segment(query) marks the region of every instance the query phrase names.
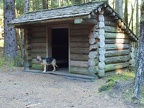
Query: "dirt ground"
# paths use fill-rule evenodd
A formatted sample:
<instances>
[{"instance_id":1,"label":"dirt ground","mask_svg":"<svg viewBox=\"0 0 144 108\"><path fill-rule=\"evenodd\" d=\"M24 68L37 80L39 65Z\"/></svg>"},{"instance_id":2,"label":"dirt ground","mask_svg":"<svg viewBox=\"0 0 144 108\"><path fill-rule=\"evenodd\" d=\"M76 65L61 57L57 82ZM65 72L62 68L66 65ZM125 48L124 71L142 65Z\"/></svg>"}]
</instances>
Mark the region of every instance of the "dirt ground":
<instances>
[{"instance_id":1,"label":"dirt ground","mask_svg":"<svg viewBox=\"0 0 144 108\"><path fill-rule=\"evenodd\" d=\"M132 104L125 102L121 95L113 95L112 96L113 92L108 92L110 93L104 92L100 93L99 94L98 89L101 85L105 83L105 79L100 79L93 82L92 82L88 80L75 78L72 77L60 76L48 74L39 73L25 72L22 71L23 68L12 67L10 68L5 68L0 70L0 108L135 108Z\"/></svg>"}]
</instances>

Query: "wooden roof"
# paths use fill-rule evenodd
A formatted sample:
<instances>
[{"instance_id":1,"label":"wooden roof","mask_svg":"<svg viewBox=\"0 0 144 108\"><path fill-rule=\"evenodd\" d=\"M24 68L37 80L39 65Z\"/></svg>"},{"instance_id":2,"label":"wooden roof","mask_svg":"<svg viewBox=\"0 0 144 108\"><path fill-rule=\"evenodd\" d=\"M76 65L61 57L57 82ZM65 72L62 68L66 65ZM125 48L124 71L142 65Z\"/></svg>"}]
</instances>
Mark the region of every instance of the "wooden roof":
<instances>
[{"instance_id":1,"label":"wooden roof","mask_svg":"<svg viewBox=\"0 0 144 108\"><path fill-rule=\"evenodd\" d=\"M26 23L30 24L32 23L46 21L54 19L53 20L59 19L70 18L81 16L85 16L89 15L89 14L100 6L104 4L106 2L91 2L89 3L88 3L80 5L76 5L67 7L57 8L58 9L45 10L33 12L29 12L22 15L18 18L17 18L12 21L11 20L11 24L17 25L18 24L26 24Z\"/></svg>"},{"instance_id":2,"label":"wooden roof","mask_svg":"<svg viewBox=\"0 0 144 108\"><path fill-rule=\"evenodd\" d=\"M127 33L130 34L130 35L134 41L137 41L138 39L125 23L123 21L115 11L109 6L107 2L102 2L102 1L100 2L90 2L85 4L77 5L66 7L59 8L47 10L43 10L34 12L30 12L26 13L15 19L10 22L10 24L15 26L16 27L23 26L23 25L39 23L43 23L47 22L47 23L51 22L60 21L64 21L69 20L67 19L73 20L77 18L91 18L92 15L98 13L96 12L101 12L104 7L104 11L107 11L111 17L112 15L115 20L115 21L119 26L121 28Z\"/></svg>"}]
</instances>

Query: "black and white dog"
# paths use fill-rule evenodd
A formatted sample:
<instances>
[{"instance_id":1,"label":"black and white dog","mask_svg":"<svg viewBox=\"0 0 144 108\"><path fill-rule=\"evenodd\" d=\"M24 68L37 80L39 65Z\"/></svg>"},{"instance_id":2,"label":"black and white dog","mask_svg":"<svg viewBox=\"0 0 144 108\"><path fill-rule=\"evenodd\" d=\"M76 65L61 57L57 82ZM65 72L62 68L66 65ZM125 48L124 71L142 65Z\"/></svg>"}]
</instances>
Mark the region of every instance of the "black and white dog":
<instances>
[{"instance_id":1,"label":"black and white dog","mask_svg":"<svg viewBox=\"0 0 144 108\"><path fill-rule=\"evenodd\" d=\"M56 59L50 57L42 59L41 56L37 56L36 60L42 65L44 66L44 71L43 71L45 74L46 70L46 66L48 65L52 65L53 67L53 71L57 70L56 69L56 67L58 67L56 63Z\"/></svg>"}]
</instances>

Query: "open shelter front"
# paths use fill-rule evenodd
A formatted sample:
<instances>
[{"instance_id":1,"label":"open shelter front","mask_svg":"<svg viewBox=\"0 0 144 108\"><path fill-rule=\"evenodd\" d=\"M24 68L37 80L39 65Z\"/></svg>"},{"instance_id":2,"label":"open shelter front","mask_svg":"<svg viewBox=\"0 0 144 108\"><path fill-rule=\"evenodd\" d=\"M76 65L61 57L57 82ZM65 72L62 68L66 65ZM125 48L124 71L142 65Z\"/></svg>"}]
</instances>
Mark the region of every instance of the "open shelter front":
<instances>
[{"instance_id":1,"label":"open shelter front","mask_svg":"<svg viewBox=\"0 0 144 108\"><path fill-rule=\"evenodd\" d=\"M61 68L63 67L68 68L69 64L69 37L68 30L69 32L68 28L53 28L52 31L51 40L52 38L51 42L52 40L51 48L52 46L52 57L54 57L57 61L57 65Z\"/></svg>"},{"instance_id":2,"label":"open shelter front","mask_svg":"<svg viewBox=\"0 0 144 108\"><path fill-rule=\"evenodd\" d=\"M11 22L16 28L20 28L24 29L25 37L25 66L26 70L38 69L43 68L33 62L37 55L43 56L43 58L47 57L51 57L56 58L59 69L66 68L68 73L72 73L84 75L94 76L98 75L99 76L104 76L106 72L114 71L118 71L124 69L129 69L130 67L135 65L134 50L134 44L138 39L128 27L114 10L105 2L91 2L85 4L67 7L60 8L56 9L33 12L26 13Z\"/></svg>"}]
</instances>

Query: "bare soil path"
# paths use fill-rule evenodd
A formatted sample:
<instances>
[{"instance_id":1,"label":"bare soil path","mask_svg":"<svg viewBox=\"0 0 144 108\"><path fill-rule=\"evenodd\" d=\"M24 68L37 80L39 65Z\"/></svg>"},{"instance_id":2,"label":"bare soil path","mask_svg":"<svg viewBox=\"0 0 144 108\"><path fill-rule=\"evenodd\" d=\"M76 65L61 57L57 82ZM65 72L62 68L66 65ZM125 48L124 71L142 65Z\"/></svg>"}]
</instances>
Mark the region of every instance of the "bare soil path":
<instances>
[{"instance_id":1,"label":"bare soil path","mask_svg":"<svg viewBox=\"0 0 144 108\"><path fill-rule=\"evenodd\" d=\"M135 108L130 105L131 104L126 104L122 98L118 96L112 98L108 93L99 93L98 91L98 87L100 87L105 81L104 79L100 79L95 82L91 82L83 79L78 79L70 77L58 76L49 74L35 73L26 72L22 72L22 68L18 68L14 67L15 68L6 69L8 68L2 69L0 71L0 108Z\"/></svg>"}]
</instances>

